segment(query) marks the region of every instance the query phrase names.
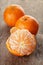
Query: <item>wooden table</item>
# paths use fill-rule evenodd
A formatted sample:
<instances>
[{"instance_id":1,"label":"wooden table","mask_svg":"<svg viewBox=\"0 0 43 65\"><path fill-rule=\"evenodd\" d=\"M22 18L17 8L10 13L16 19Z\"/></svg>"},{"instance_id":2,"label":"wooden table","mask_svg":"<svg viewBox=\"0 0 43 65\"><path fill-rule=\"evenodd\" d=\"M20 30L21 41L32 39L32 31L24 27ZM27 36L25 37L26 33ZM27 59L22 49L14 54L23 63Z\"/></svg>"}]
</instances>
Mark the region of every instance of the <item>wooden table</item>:
<instances>
[{"instance_id":1,"label":"wooden table","mask_svg":"<svg viewBox=\"0 0 43 65\"><path fill-rule=\"evenodd\" d=\"M15 0L17 1L13 0L3 0L5 1L1 0L0 1L0 65L43 65L43 0ZM14 56L10 54L6 47L6 44L5 43L10 34L9 30L11 29L4 23L3 16L3 12L6 6L10 5L11 4L18 4L22 6L25 11L25 13L34 17L38 20L39 24L40 24L38 34L36 35L37 45L36 50L29 56L24 57L20 57Z\"/></svg>"}]
</instances>

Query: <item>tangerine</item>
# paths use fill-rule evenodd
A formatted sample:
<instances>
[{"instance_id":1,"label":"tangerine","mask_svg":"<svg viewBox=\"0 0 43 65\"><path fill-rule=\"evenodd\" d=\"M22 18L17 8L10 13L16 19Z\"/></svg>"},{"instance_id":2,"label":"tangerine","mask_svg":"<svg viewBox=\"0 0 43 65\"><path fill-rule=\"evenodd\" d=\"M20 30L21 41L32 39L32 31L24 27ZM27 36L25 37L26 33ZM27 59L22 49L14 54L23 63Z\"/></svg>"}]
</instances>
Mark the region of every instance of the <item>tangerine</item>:
<instances>
[{"instance_id":1,"label":"tangerine","mask_svg":"<svg viewBox=\"0 0 43 65\"><path fill-rule=\"evenodd\" d=\"M7 25L11 27L15 26L16 21L25 14L23 8L21 6L17 5L13 5L9 6L5 9L4 14L4 20L7 24Z\"/></svg>"},{"instance_id":2,"label":"tangerine","mask_svg":"<svg viewBox=\"0 0 43 65\"><path fill-rule=\"evenodd\" d=\"M20 18L18 20L15 25L15 27L22 29L24 28L29 30L32 34L36 35L38 31L39 27L39 25L37 21L34 17L27 15L25 15Z\"/></svg>"},{"instance_id":3,"label":"tangerine","mask_svg":"<svg viewBox=\"0 0 43 65\"><path fill-rule=\"evenodd\" d=\"M29 55L35 50L36 44L35 36L32 34L26 29L19 29L17 30L11 34L7 41L6 40L6 45L8 49L10 52L11 53L14 55L19 56Z\"/></svg>"}]
</instances>

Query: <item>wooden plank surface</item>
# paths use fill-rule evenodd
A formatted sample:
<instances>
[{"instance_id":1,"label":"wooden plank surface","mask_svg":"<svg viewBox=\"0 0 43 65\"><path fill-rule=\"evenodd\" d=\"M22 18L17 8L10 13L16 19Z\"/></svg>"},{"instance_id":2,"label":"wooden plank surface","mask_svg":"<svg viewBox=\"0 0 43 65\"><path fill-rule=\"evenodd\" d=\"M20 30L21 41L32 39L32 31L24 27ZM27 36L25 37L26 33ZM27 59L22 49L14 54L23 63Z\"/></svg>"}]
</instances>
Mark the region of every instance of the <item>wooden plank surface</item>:
<instances>
[{"instance_id":1,"label":"wooden plank surface","mask_svg":"<svg viewBox=\"0 0 43 65\"><path fill-rule=\"evenodd\" d=\"M43 65L43 0L15 0L17 1L13 0L3 0L5 1L1 0L0 1L0 65ZM33 52L30 56L23 57L20 57L14 56L10 54L6 47L6 44L5 43L10 34L9 30L11 29L4 23L3 16L3 12L6 6L10 5L11 4L18 4L22 6L25 11L26 14L34 16L38 21L40 25L39 27L39 31L36 37L37 42L37 46L35 52L34 50L34 54Z\"/></svg>"}]
</instances>

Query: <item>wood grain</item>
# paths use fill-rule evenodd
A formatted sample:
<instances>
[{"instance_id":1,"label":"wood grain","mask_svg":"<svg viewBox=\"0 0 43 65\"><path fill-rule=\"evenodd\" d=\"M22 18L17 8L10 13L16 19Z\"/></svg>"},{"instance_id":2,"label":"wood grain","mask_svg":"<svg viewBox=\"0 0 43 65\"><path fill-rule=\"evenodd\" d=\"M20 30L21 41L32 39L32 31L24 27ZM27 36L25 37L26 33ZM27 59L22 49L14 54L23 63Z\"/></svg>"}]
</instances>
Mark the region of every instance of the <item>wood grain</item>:
<instances>
[{"instance_id":1,"label":"wood grain","mask_svg":"<svg viewBox=\"0 0 43 65\"><path fill-rule=\"evenodd\" d=\"M5 1L1 0L0 1L1 5L0 3L0 65L43 65L43 0L3 0ZM10 32L10 28L4 23L3 16L3 12L6 6L7 6L11 4L18 4L22 6L25 11L26 14L34 16L38 21L39 23L40 24L38 33L36 37L37 42L37 46L35 51L29 56L21 57L14 56L10 54L6 47L6 41L10 34L9 30Z\"/></svg>"}]
</instances>

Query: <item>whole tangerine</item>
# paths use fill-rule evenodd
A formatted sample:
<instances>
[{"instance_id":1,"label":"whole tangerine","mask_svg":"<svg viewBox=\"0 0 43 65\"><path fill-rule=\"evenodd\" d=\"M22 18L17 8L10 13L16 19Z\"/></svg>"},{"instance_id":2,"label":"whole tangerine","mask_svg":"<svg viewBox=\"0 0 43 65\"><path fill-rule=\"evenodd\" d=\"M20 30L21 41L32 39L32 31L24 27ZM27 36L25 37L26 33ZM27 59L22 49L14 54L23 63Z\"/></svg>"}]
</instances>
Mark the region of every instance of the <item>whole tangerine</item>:
<instances>
[{"instance_id":1,"label":"whole tangerine","mask_svg":"<svg viewBox=\"0 0 43 65\"><path fill-rule=\"evenodd\" d=\"M16 21L25 14L23 8L21 6L17 5L13 5L6 7L6 8L4 12L4 20L7 24L7 25L11 27L15 26Z\"/></svg>"},{"instance_id":2,"label":"whole tangerine","mask_svg":"<svg viewBox=\"0 0 43 65\"><path fill-rule=\"evenodd\" d=\"M18 20L15 25L15 27L22 29L24 28L29 30L32 34L36 35L38 31L39 27L39 24L35 18L29 15L25 15L20 18Z\"/></svg>"}]
</instances>

